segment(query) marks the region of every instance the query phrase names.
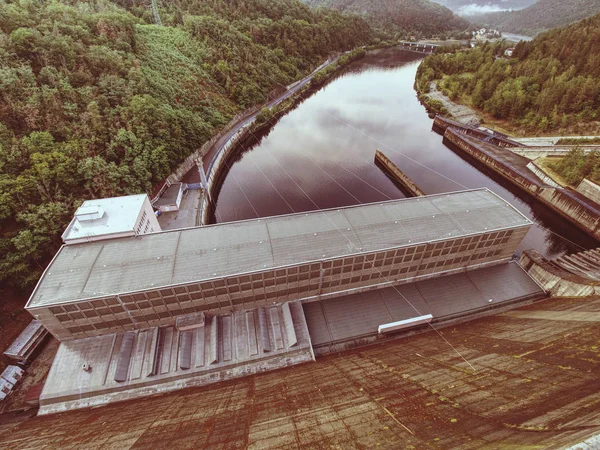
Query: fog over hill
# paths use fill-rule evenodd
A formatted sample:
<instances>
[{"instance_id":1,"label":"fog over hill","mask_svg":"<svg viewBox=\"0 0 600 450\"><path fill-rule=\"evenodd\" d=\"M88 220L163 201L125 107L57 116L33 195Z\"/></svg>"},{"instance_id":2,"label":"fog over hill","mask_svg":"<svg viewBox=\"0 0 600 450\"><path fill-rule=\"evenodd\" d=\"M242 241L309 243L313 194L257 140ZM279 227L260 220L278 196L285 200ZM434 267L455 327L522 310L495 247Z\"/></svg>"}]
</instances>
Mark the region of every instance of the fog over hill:
<instances>
[{"instance_id":1,"label":"fog over hill","mask_svg":"<svg viewBox=\"0 0 600 450\"><path fill-rule=\"evenodd\" d=\"M600 0L539 0L529 7L516 11L491 12L468 17L471 21L491 26L507 32L534 35L545 30L565 26L582 19L600 13ZM449 1L463 1L461 0L440 0L440 2Z\"/></svg>"},{"instance_id":2,"label":"fog over hill","mask_svg":"<svg viewBox=\"0 0 600 450\"><path fill-rule=\"evenodd\" d=\"M523 9L535 3L535 0L434 0L438 3L450 9L454 12L462 16L469 16L488 13Z\"/></svg>"}]
</instances>

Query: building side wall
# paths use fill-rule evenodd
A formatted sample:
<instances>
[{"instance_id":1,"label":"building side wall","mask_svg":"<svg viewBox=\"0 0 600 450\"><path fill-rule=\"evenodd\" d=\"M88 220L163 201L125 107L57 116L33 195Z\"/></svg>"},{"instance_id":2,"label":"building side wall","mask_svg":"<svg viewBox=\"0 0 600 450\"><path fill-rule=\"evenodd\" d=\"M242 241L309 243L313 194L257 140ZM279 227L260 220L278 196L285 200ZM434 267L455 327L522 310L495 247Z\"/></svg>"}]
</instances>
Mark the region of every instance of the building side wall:
<instances>
[{"instance_id":1,"label":"building side wall","mask_svg":"<svg viewBox=\"0 0 600 450\"><path fill-rule=\"evenodd\" d=\"M155 214L152 206L147 196L144 201L138 217L136 221L135 232L137 235L158 232L162 231Z\"/></svg>"},{"instance_id":2,"label":"building side wall","mask_svg":"<svg viewBox=\"0 0 600 450\"><path fill-rule=\"evenodd\" d=\"M337 292L348 292L388 286L392 283L401 283L454 271L474 269L482 265L510 259L530 227L526 226L509 230L499 231L411 246L406 246L368 254L359 254L285 267L264 269L264 271L130 293L99 299L90 299L40 308L29 308L30 312L43 323L50 332L60 340L93 336L120 331L174 324L176 316L200 311L211 314L218 314L240 309L269 305L273 303L332 295Z\"/></svg>"}]
</instances>

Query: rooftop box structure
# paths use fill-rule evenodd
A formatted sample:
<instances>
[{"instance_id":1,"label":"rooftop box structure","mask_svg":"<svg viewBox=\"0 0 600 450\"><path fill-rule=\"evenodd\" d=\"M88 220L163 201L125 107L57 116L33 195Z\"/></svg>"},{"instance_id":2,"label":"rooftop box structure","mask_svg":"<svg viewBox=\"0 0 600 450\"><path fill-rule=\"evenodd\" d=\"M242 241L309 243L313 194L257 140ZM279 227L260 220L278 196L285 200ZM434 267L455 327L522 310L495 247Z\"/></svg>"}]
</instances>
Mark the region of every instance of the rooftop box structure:
<instances>
[{"instance_id":1,"label":"rooftop box structure","mask_svg":"<svg viewBox=\"0 0 600 450\"><path fill-rule=\"evenodd\" d=\"M56 337L61 340L174 324L178 316L198 312L216 314L292 300L311 301L473 269L510 260L531 225L530 221L510 205L487 189L480 189L333 209L155 233L146 235L63 246L45 271L25 308Z\"/></svg>"},{"instance_id":2,"label":"rooftop box structure","mask_svg":"<svg viewBox=\"0 0 600 450\"><path fill-rule=\"evenodd\" d=\"M164 212L169 212L178 211L180 206L184 191L184 184L180 182L175 182L169 186L160 198L154 202L153 206L159 211Z\"/></svg>"},{"instance_id":3,"label":"rooftop box structure","mask_svg":"<svg viewBox=\"0 0 600 450\"><path fill-rule=\"evenodd\" d=\"M21 364L27 364L32 355L44 340L48 333L39 320L33 320L20 334L4 353L5 356L14 360L15 360Z\"/></svg>"},{"instance_id":4,"label":"rooftop box structure","mask_svg":"<svg viewBox=\"0 0 600 450\"><path fill-rule=\"evenodd\" d=\"M132 236L153 232L161 231L147 194L135 195L91 200L87 200L77 209L72 220L62 235L63 242L68 245L114 238Z\"/></svg>"}]
</instances>

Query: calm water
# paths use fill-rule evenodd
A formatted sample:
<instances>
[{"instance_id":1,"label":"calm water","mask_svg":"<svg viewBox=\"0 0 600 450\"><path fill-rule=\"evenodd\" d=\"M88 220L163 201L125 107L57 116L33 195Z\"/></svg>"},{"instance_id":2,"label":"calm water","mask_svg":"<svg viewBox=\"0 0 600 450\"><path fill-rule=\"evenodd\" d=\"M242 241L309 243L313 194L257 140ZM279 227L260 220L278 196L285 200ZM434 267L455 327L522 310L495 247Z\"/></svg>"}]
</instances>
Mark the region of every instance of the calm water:
<instances>
[{"instance_id":1,"label":"calm water","mask_svg":"<svg viewBox=\"0 0 600 450\"><path fill-rule=\"evenodd\" d=\"M536 223L522 243L521 249L534 248L544 255L553 256L579 249L565 239L588 249L597 243L579 230L499 177L471 164L443 144L441 136L431 131L432 121L416 97L413 84L421 56L399 50L385 50L372 54L348 67L346 71L310 97L276 123L269 132L257 137L232 161L218 194L214 217L216 223L378 201L390 198L403 198L403 194L374 163L375 150L380 149L428 194L447 192L471 188L487 187L508 201Z\"/></svg>"}]
</instances>

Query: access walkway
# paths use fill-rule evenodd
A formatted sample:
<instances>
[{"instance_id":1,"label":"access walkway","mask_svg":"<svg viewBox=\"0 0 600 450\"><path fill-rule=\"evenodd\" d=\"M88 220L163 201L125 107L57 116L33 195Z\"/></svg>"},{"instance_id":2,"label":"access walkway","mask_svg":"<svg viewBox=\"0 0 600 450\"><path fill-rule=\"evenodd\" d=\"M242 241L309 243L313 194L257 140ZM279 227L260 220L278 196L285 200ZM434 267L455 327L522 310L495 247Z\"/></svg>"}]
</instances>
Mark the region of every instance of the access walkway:
<instances>
[{"instance_id":1,"label":"access walkway","mask_svg":"<svg viewBox=\"0 0 600 450\"><path fill-rule=\"evenodd\" d=\"M304 310L313 346L317 355L340 350L369 342L374 342L379 338L377 334L379 325L429 314L433 315L433 323L443 324L452 320L464 321L474 314L490 312L495 309L505 307L516 302L545 298L545 293L516 262L500 265L423 281L316 302L304 303Z\"/></svg>"}]
</instances>

